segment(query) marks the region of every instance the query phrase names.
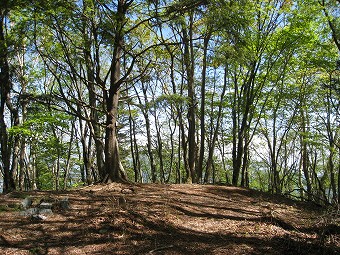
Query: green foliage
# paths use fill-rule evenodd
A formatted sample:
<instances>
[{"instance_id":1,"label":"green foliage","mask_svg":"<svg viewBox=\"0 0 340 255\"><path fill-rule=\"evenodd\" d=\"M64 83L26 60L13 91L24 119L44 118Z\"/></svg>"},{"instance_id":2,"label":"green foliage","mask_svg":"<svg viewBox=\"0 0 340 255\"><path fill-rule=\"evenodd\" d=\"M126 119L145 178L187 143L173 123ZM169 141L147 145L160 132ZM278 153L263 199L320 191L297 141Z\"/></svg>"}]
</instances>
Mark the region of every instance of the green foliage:
<instances>
[{"instance_id":1,"label":"green foliage","mask_svg":"<svg viewBox=\"0 0 340 255\"><path fill-rule=\"evenodd\" d=\"M3 212L13 212L20 211L20 209L21 209L19 204L1 204L0 207L0 213Z\"/></svg>"},{"instance_id":2,"label":"green foliage","mask_svg":"<svg viewBox=\"0 0 340 255\"><path fill-rule=\"evenodd\" d=\"M164 94L160 96L154 101L155 106L156 104L157 108L159 108L163 106L172 105L179 106L183 105L187 103L189 99L188 98L178 94L172 94L168 95Z\"/></svg>"},{"instance_id":3,"label":"green foliage","mask_svg":"<svg viewBox=\"0 0 340 255\"><path fill-rule=\"evenodd\" d=\"M150 142L157 178L161 177L161 158L166 179L171 172L170 182L179 181L175 173L179 167L182 180L186 173L183 161L188 144L189 129L188 114L190 102L186 92L188 84L188 71L194 72L195 112L195 141L198 155L199 142L211 143L215 128L218 135L214 152L215 181L226 181L226 174L230 179L234 170L233 150L249 149L248 168L250 187L262 190L272 190L274 185L279 185L282 192L298 195L303 194L295 191L305 187L310 177L314 195L324 197L328 187L333 185L339 173L332 173L329 161L333 161L334 169L339 169L340 161L336 146L330 144L332 138L338 145L339 135L339 95L329 89L338 73L334 71L339 54L334 42L340 27L338 9L334 1L325 1L325 7L318 1L221 1L131 1L123 21L117 13L117 3L110 1L65 1L17 1L0 2L0 9L6 10L5 38L0 43L1 50L8 53L12 90L10 95L11 103L5 106L9 135L25 145L25 159L35 167L25 168L29 182L33 177L32 169L36 169L38 186L42 189L54 189L57 181L63 186L65 167L70 169L67 185L76 187L83 184L80 180L83 158L77 154L86 152L94 170L99 145L105 146L106 102L114 68L113 58L116 34L123 34L122 55L120 59L121 102L128 103L119 105L117 133L120 144L120 157L130 179L134 179L134 168L131 154L130 125L135 124L137 144L141 170L144 181L151 181L150 155L145 144ZM184 32L193 37L190 60L194 70L186 70L184 59L187 50L184 46ZM301 172L303 147L307 147L308 177ZM210 39L207 45L207 68L203 82L203 46L206 38ZM205 85L205 112L201 112L201 100L201 84ZM148 141L144 116L150 117L151 133ZM201 137L199 116L204 116L205 137ZM278 173L278 183L274 183L274 164ZM21 124L13 124L16 110ZM215 127L218 117L222 117L220 125ZM70 130L74 127L74 136L72 142ZM334 32L329 26L330 21L335 27ZM225 84L225 96L220 98ZM12 138L11 147L16 142Z\"/></svg>"},{"instance_id":4,"label":"green foliage","mask_svg":"<svg viewBox=\"0 0 340 255\"><path fill-rule=\"evenodd\" d=\"M52 172L48 165L41 159L37 162L36 168L37 166L38 172L38 181L37 179L38 188L42 190L53 190L55 186L54 184L55 178L55 177Z\"/></svg>"},{"instance_id":5,"label":"green foliage","mask_svg":"<svg viewBox=\"0 0 340 255\"><path fill-rule=\"evenodd\" d=\"M70 188L76 189L81 187L87 184L83 182L75 182L75 184L74 182Z\"/></svg>"},{"instance_id":6,"label":"green foliage","mask_svg":"<svg viewBox=\"0 0 340 255\"><path fill-rule=\"evenodd\" d=\"M31 138L36 138L41 137L47 138L47 134L54 135L50 133L52 127L69 128L69 122L72 118L64 113L60 113L56 112L55 113L49 112L43 112L40 107L39 112L30 114L25 122L18 126L14 126L8 129L9 134L14 135L20 135L24 137ZM49 145L56 145L56 142L53 143L53 138L49 138L46 142L51 144Z\"/></svg>"}]
</instances>

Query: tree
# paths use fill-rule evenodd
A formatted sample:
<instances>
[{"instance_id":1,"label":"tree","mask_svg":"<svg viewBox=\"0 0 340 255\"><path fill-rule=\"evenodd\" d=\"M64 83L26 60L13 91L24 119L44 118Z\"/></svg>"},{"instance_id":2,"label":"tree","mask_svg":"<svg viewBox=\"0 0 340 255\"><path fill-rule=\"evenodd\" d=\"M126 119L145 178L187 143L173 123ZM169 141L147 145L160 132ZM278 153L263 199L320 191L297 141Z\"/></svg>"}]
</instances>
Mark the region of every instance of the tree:
<instances>
[{"instance_id":1,"label":"tree","mask_svg":"<svg viewBox=\"0 0 340 255\"><path fill-rule=\"evenodd\" d=\"M336 17L336 13L339 11L339 7L336 5L340 5L340 1L338 0L334 1L320 0L318 1L322 9L325 16L330 29L331 29L332 37L333 41L340 52L340 42L339 23L339 17Z\"/></svg>"},{"instance_id":2,"label":"tree","mask_svg":"<svg viewBox=\"0 0 340 255\"><path fill-rule=\"evenodd\" d=\"M9 192L15 189L14 176L13 177L14 172L10 168L11 151L11 147L5 118L6 110L7 106L10 112L16 114L16 110L11 103L10 94L12 87L10 79L10 72L8 50L9 44L7 38L6 30L7 24L7 20L10 10L11 6L9 1L5 1L0 4L0 82L1 86L0 93L0 137L1 143L1 170L3 174L4 178L4 193Z\"/></svg>"},{"instance_id":3,"label":"tree","mask_svg":"<svg viewBox=\"0 0 340 255\"><path fill-rule=\"evenodd\" d=\"M251 131L252 123L256 127L262 113L263 105L260 104L265 89L274 67L281 56L282 48L276 49L275 43L274 36L281 28L285 19L285 15L289 12L291 6L284 1L269 2L261 1L250 7L249 13L253 13L254 19L251 18L249 25L242 34L245 34L239 43L243 50L242 53L248 56L248 60L244 60L233 67L233 90L234 92L232 110L233 158L233 174L232 183L237 186L241 174L241 186L246 185L248 181L249 148L255 129Z\"/></svg>"},{"instance_id":4,"label":"tree","mask_svg":"<svg viewBox=\"0 0 340 255\"><path fill-rule=\"evenodd\" d=\"M126 22L126 14L133 1L118 0L117 9L115 14L116 18L115 22L113 44L113 51L110 69L110 83L106 96L105 94L106 108L106 116L105 133L106 131L105 140L105 169L108 181L126 181L126 175L120 161L119 150L117 135L116 124L118 116L118 112L119 90L121 85L124 81L129 73L129 72L122 77L121 76L121 60L123 52L124 38L124 25Z\"/></svg>"}]
</instances>

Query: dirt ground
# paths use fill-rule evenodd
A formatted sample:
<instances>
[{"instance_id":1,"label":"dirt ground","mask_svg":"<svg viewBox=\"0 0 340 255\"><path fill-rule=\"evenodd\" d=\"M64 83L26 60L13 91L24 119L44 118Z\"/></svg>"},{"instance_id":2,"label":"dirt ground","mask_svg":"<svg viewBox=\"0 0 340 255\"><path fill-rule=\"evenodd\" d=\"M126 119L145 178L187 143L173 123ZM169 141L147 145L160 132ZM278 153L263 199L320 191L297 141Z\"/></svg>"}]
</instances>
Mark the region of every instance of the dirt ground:
<instances>
[{"instance_id":1,"label":"dirt ground","mask_svg":"<svg viewBox=\"0 0 340 255\"><path fill-rule=\"evenodd\" d=\"M109 185L96 185L66 192L15 192L0 196L0 254L66 254L189 254L233 254L340 254L340 225L339 212L333 211L324 212L318 207L255 191L233 187L205 185L177 185L143 184L133 185L111 184ZM70 208L66 209L56 207L52 208L53 212L42 219L21 215L19 206L25 197L33 198L33 206L43 201L57 201L61 199L68 199Z\"/></svg>"}]
</instances>

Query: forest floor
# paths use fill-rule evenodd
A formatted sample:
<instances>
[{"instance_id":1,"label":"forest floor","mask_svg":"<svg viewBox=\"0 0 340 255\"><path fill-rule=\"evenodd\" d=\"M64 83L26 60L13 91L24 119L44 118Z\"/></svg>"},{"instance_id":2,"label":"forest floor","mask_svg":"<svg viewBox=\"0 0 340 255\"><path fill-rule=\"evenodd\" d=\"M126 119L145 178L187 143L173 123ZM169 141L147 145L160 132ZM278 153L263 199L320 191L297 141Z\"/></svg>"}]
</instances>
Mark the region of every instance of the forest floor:
<instances>
[{"instance_id":1,"label":"forest floor","mask_svg":"<svg viewBox=\"0 0 340 255\"><path fill-rule=\"evenodd\" d=\"M63 254L92 254L193 254L197 255L222 254L340 254L340 226L339 211L333 210L324 211L319 207L256 191L235 187L204 185L183 185L139 184L134 185L111 184L107 185L96 185L63 192L40 191L28 192L13 192L6 195L0 195L0 254ZM55 201L68 198L69 208L65 209L55 206L52 213L41 219L21 215L19 207L25 197L33 198L33 205L45 201Z\"/></svg>"}]
</instances>

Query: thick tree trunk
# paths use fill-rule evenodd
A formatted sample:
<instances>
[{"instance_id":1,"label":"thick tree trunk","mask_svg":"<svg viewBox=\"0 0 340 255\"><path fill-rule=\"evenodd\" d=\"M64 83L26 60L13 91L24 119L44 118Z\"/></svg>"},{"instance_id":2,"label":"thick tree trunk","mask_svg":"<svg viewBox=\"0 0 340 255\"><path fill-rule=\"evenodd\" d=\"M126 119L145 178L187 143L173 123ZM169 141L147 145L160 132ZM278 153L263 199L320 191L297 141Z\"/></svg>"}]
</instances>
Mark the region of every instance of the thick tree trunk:
<instances>
[{"instance_id":1,"label":"thick tree trunk","mask_svg":"<svg viewBox=\"0 0 340 255\"><path fill-rule=\"evenodd\" d=\"M118 140L117 137L117 131L116 126L118 110L119 91L115 91L117 92L112 92L112 94L107 101L107 107L108 113L107 111L106 133L105 142L106 140L105 147L106 171L105 182L124 182L128 180L126 176L120 160Z\"/></svg>"},{"instance_id":2,"label":"thick tree trunk","mask_svg":"<svg viewBox=\"0 0 340 255\"><path fill-rule=\"evenodd\" d=\"M232 109L232 164L233 168L232 179L232 184L237 187L240 172L243 152L243 131L242 133L239 126L240 124L240 103L241 105L240 99L238 81L237 77L235 75L234 84L233 104Z\"/></svg>"},{"instance_id":3,"label":"thick tree trunk","mask_svg":"<svg viewBox=\"0 0 340 255\"><path fill-rule=\"evenodd\" d=\"M241 170L242 164L242 160L244 153L244 143L245 131L244 127L239 128L237 122L238 124L238 116L235 115L237 114L233 114L233 120L234 126L236 123L237 127L233 126L233 151L232 149L233 157L233 169L232 184L236 186L238 185L238 182Z\"/></svg>"},{"instance_id":4,"label":"thick tree trunk","mask_svg":"<svg viewBox=\"0 0 340 255\"><path fill-rule=\"evenodd\" d=\"M0 86L1 84L0 93L0 142L1 150L2 170L4 174L4 183L3 192L6 193L15 190L15 184L12 171L10 167L11 149L9 142L9 139L7 131L7 126L5 120L5 106L10 103L10 93L11 87L9 71L9 67L7 57L7 51L5 39L5 20L6 10L0 10L0 59Z\"/></svg>"},{"instance_id":5,"label":"thick tree trunk","mask_svg":"<svg viewBox=\"0 0 340 255\"><path fill-rule=\"evenodd\" d=\"M104 182L127 182L127 177L120 160L119 149L117 135L117 126L116 128L118 114L119 90L121 83L122 85L121 74L121 59L123 51L124 35L123 27L125 23L125 16L128 8L132 1L119 0L118 2L116 16L116 22L117 26L115 31L114 48L111 66L110 87L106 96L106 109L107 111L106 115L105 158L105 170L106 170Z\"/></svg>"}]
</instances>

